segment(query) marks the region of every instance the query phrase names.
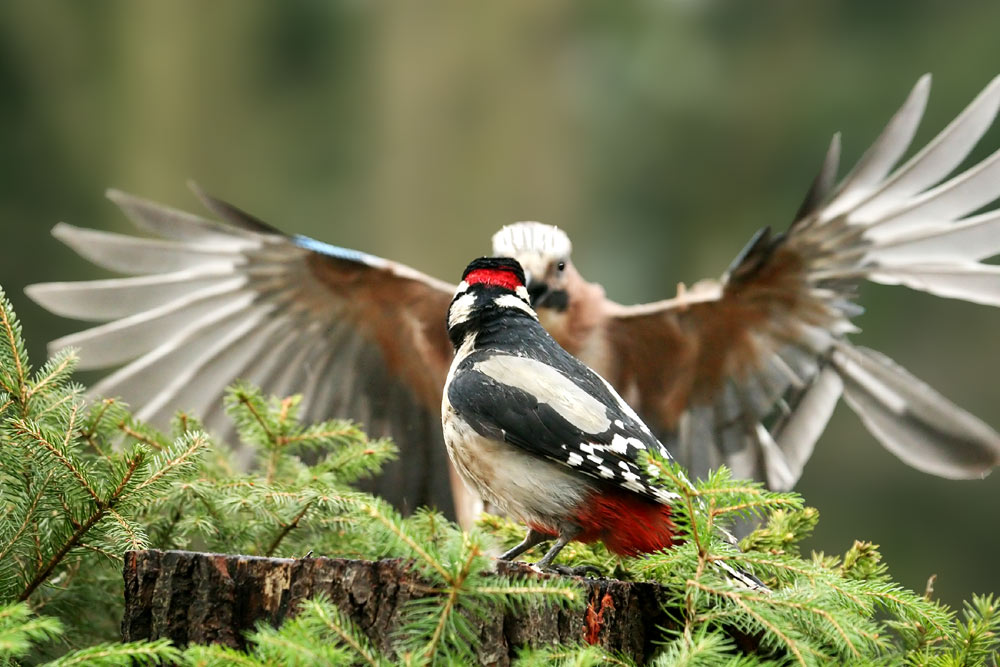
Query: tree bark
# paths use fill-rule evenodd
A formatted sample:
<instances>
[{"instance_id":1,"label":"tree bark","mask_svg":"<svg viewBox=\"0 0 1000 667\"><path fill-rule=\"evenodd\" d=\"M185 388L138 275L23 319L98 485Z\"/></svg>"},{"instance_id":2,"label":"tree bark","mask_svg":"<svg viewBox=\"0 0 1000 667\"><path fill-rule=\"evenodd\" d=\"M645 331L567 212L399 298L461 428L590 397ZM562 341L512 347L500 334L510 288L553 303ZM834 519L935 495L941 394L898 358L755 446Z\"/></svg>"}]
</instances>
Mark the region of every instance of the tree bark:
<instances>
[{"instance_id":1,"label":"tree bark","mask_svg":"<svg viewBox=\"0 0 1000 667\"><path fill-rule=\"evenodd\" d=\"M183 646L189 643L218 643L243 650L247 645L243 634L261 620L274 625L295 614L300 601L324 593L341 608L386 656L392 656L391 639L400 622L400 612L407 601L428 595L425 584L405 562L397 560L367 561L320 558L284 559L176 551L127 551L124 570L126 606L121 629L125 641L166 637ZM472 619L480 640L475 648L480 665L508 665L520 647L587 642L597 644L641 663L651 656L663 628L675 625L662 609L663 590L657 584L601 579L580 579L587 592L588 606L582 611L564 611L551 606L527 605L511 610L498 605L482 617ZM522 563L497 563L501 574L541 576Z\"/></svg>"}]
</instances>

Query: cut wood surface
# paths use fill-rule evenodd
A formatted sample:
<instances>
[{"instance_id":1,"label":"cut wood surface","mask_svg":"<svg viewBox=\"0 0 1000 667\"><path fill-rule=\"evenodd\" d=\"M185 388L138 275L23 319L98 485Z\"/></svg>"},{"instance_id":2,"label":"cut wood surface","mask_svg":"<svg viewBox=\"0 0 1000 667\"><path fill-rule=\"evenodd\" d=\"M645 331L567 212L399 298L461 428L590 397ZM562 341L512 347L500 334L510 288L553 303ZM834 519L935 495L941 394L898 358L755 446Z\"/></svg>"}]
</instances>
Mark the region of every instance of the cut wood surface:
<instances>
[{"instance_id":1,"label":"cut wood surface","mask_svg":"<svg viewBox=\"0 0 1000 667\"><path fill-rule=\"evenodd\" d=\"M124 569L126 607L122 624L123 640L169 638L181 646L191 643L217 643L240 649L246 648L244 634L262 620L275 626L295 613L301 601L323 593L336 603L386 655L392 656L391 640L400 623L402 608L407 601L433 594L408 563L398 560L369 561L325 558L285 559L177 551L128 551ZM590 642L640 662L651 657L662 628L673 625L659 604L665 593L657 584L601 579L578 579L587 591L588 606L582 611L564 611L551 606L523 605L511 610L498 605L484 616L472 620L480 638L475 652L481 665L508 665L520 647ZM523 563L497 563L501 574L543 577Z\"/></svg>"}]
</instances>

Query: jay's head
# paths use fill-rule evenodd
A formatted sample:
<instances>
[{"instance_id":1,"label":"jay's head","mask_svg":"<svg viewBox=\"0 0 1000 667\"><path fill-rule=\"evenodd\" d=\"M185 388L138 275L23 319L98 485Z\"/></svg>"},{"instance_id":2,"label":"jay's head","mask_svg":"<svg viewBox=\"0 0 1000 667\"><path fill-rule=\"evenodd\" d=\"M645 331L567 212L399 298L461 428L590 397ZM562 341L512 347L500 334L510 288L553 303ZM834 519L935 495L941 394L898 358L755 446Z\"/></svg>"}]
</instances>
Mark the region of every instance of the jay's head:
<instances>
[{"instance_id":1,"label":"jay's head","mask_svg":"<svg viewBox=\"0 0 1000 667\"><path fill-rule=\"evenodd\" d=\"M465 340L468 333L477 331L502 316L509 316L537 318L531 307L523 269L517 260L507 257L481 257L471 262L464 272L448 311L448 334L456 348Z\"/></svg>"},{"instance_id":2,"label":"jay's head","mask_svg":"<svg viewBox=\"0 0 1000 667\"><path fill-rule=\"evenodd\" d=\"M571 244L566 234L556 227L536 222L520 222L504 227L492 237L494 255L516 259L523 268L531 305L536 309L566 310L569 304L568 281L574 270L570 260Z\"/></svg>"}]
</instances>

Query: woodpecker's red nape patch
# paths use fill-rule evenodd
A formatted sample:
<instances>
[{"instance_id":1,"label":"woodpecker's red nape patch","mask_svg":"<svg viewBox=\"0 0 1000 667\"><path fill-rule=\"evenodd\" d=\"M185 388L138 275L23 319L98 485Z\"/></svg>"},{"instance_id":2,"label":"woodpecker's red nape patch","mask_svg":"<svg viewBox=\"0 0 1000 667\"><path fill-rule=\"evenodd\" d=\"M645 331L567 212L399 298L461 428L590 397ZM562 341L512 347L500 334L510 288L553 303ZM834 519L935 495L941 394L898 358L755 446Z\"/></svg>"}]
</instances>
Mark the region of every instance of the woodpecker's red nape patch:
<instances>
[{"instance_id":1,"label":"woodpecker's red nape patch","mask_svg":"<svg viewBox=\"0 0 1000 667\"><path fill-rule=\"evenodd\" d=\"M469 285L478 284L484 284L488 286L495 286L505 288L514 292L518 286L523 286L523 282L517 274L511 270L499 268L482 268L472 270L466 275L464 279Z\"/></svg>"}]
</instances>

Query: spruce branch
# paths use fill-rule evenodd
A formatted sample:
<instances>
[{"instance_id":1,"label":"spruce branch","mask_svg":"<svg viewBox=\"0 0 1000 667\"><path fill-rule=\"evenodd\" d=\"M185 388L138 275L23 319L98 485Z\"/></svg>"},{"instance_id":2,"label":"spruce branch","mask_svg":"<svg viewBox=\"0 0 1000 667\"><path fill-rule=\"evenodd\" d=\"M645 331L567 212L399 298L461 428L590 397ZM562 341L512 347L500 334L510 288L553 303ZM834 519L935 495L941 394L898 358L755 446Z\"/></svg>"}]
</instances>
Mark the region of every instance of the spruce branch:
<instances>
[{"instance_id":1,"label":"spruce branch","mask_svg":"<svg viewBox=\"0 0 1000 667\"><path fill-rule=\"evenodd\" d=\"M33 617L27 604L20 603L0 605L0 660L6 660L23 656L29 652L33 644L53 639L61 634L63 626L57 619L44 617Z\"/></svg>"},{"instance_id":2,"label":"spruce branch","mask_svg":"<svg viewBox=\"0 0 1000 667\"><path fill-rule=\"evenodd\" d=\"M348 647L366 664L376 667L382 663L370 643L337 608L329 604L321 597L304 602L303 607L305 613L312 613L341 642Z\"/></svg>"},{"instance_id":3,"label":"spruce branch","mask_svg":"<svg viewBox=\"0 0 1000 667\"><path fill-rule=\"evenodd\" d=\"M127 436L155 450L159 451L163 451L163 446L153 438L132 427L127 420L121 420L118 424L118 429Z\"/></svg>"},{"instance_id":4,"label":"spruce branch","mask_svg":"<svg viewBox=\"0 0 1000 667\"><path fill-rule=\"evenodd\" d=\"M17 598L18 601L26 601L40 585L46 581L63 559L80 541L87 532L104 517L107 508L99 507L73 532L69 539L65 541L51 557L46 564L42 566Z\"/></svg>"},{"instance_id":5,"label":"spruce branch","mask_svg":"<svg viewBox=\"0 0 1000 667\"><path fill-rule=\"evenodd\" d=\"M92 551L118 564L122 563L125 560L120 556L104 549L91 544L81 543L80 547L87 550Z\"/></svg>"},{"instance_id":6,"label":"spruce branch","mask_svg":"<svg viewBox=\"0 0 1000 667\"><path fill-rule=\"evenodd\" d=\"M163 450L155 456L153 464L158 469L135 488L136 492L155 486L179 471L194 464L197 457L208 445L208 438L205 434L196 432L180 439L174 448Z\"/></svg>"},{"instance_id":7,"label":"spruce branch","mask_svg":"<svg viewBox=\"0 0 1000 667\"><path fill-rule=\"evenodd\" d=\"M609 665L615 667L633 667L633 662L611 654L595 646L559 646L530 649L525 649L519 652L516 664L520 667L597 667ZM670 662L671 667L675 667L676 663Z\"/></svg>"},{"instance_id":8,"label":"spruce branch","mask_svg":"<svg viewBox=\"0 0 1000 667\"><path fill-rule=\"evenodd\" d=\"M4 559L25 532L32 524L38 506L47 489L49 483L54 473L51 470L46 477L37 487L37 491L33 496L28 507L21 524L11 537L7 539L6 543L0 551L0 563L4 562Z\"/></svg>"},{"instance_id":9,"label":"spruce branch","mask_svg":"<svg viewBox=\"0 0 1000 667\"><path fill-rule=\"evenodd\" d=\"M283 524L281 529L274 539L264 551L264 555L269 556L273 555L278 546L285 537L296 527L312 506L314 501L308 501L302 508L298 514L290 521Z\"/></svg>"},{"instance_id":10,"label":"spruce branch","mask_svg":"<svg viewBox=\"0 0 1000 667\"><path fill-rule=\"evenodd\" d=\"M62 448L56 446L46 438L37 424L29 422L23 419L18 419L11 422L11 426L15 433L30 441L42 446L59 464L69 472L79 485L91 498L97 506L101 507L103 501L88 481L88 477L77 463L71 460L65 452L70 432L66 432L67 442L64 442Z\"/></svg>"},{"instance_id":11,"label":"spruce branch","mask_svg":"<svg viewBox=\"0 0 1000 667\"><path fill-rule=\"evenodd\" d=\"M419 557L421 561L437 573L443 582L451 584L451 576L438 561L434 558L419 544L403 530L397 517L392 516L396 513L390 513L379 507L379 503L361 501L360 506L361 510L370 517L376 520L398 539L407 546L412 553Z\"/></svg>"},{"instance_id":12,"label":"spruce branch","mask_svg":"<svg viewBox=\"0 0 1000 667\"><path fill-rule=\"evenodd\" d=\"M181 663L183 656L182 652L168 640L159 640L97 645L69 653L47 664L46 667L72 667L78 665L100 667L130 667L134 665L168 665Z\"/></svg>"},{"instance_id":13,"label":"spruce branch","mask_svg":"<svg viewBox=\"0 0 1000 667\"><path fill-rule=\"evenodd\" d=\"M0 322L6 342L4 348L0 354L0 384L22 407L22 411L26 408L28 391L27 380L28 368L26 351L24 347L20 324L10 304L2 287L0 287Z\"/></svg>"},{"instance_id":14,"label":"spruce branch","mask_svg":"<svg viewBox=\"0 0 1000 667\"><path fill-rule=\"evenodd\" d=\"M709 587L696 580L688 580L688 585L713 595L726 598L742 609L747 615L755 620L759 625L781 641L786 648L793 654L799 664L805 666L807 663L798 642L792 639L775 624L769 620L747 603L742 596L732 591L722 590ZM819 652L809 647L805 648L817 657L822 657ZM758 601L752 597L748 596L750 600Z\"/></svg>"},{"instance_id":15,"label":"spruce branch","mask_svg":"<svg viewBox=\"0 0 1000 667\"><path fill-rule=\"evenodd\" d=\"M30 387L26 389L25 400L29 400L34 395L53 385L57 384L60 379L68 377L76 365L76 359L75 352L71 349L63 349L41 369L39 373L40 377L36 378Z\"/></svg>"},{"instance_id":16,"label":"spruce branch","mask_svg":"<svg viewBox=\"0 0 1000 667\"><path fill-rule=\"evenodd\" d=\"M473 547L468 549L467 556L457 574L448 582L449 589L441 609L438 622L431 637L423 651L424 656L429 662L435 655L439 644L444 634L446 626L457 606L463 585L468 577L472 565L480 554L477 548Z\"/></svg>"}]
</instances>

